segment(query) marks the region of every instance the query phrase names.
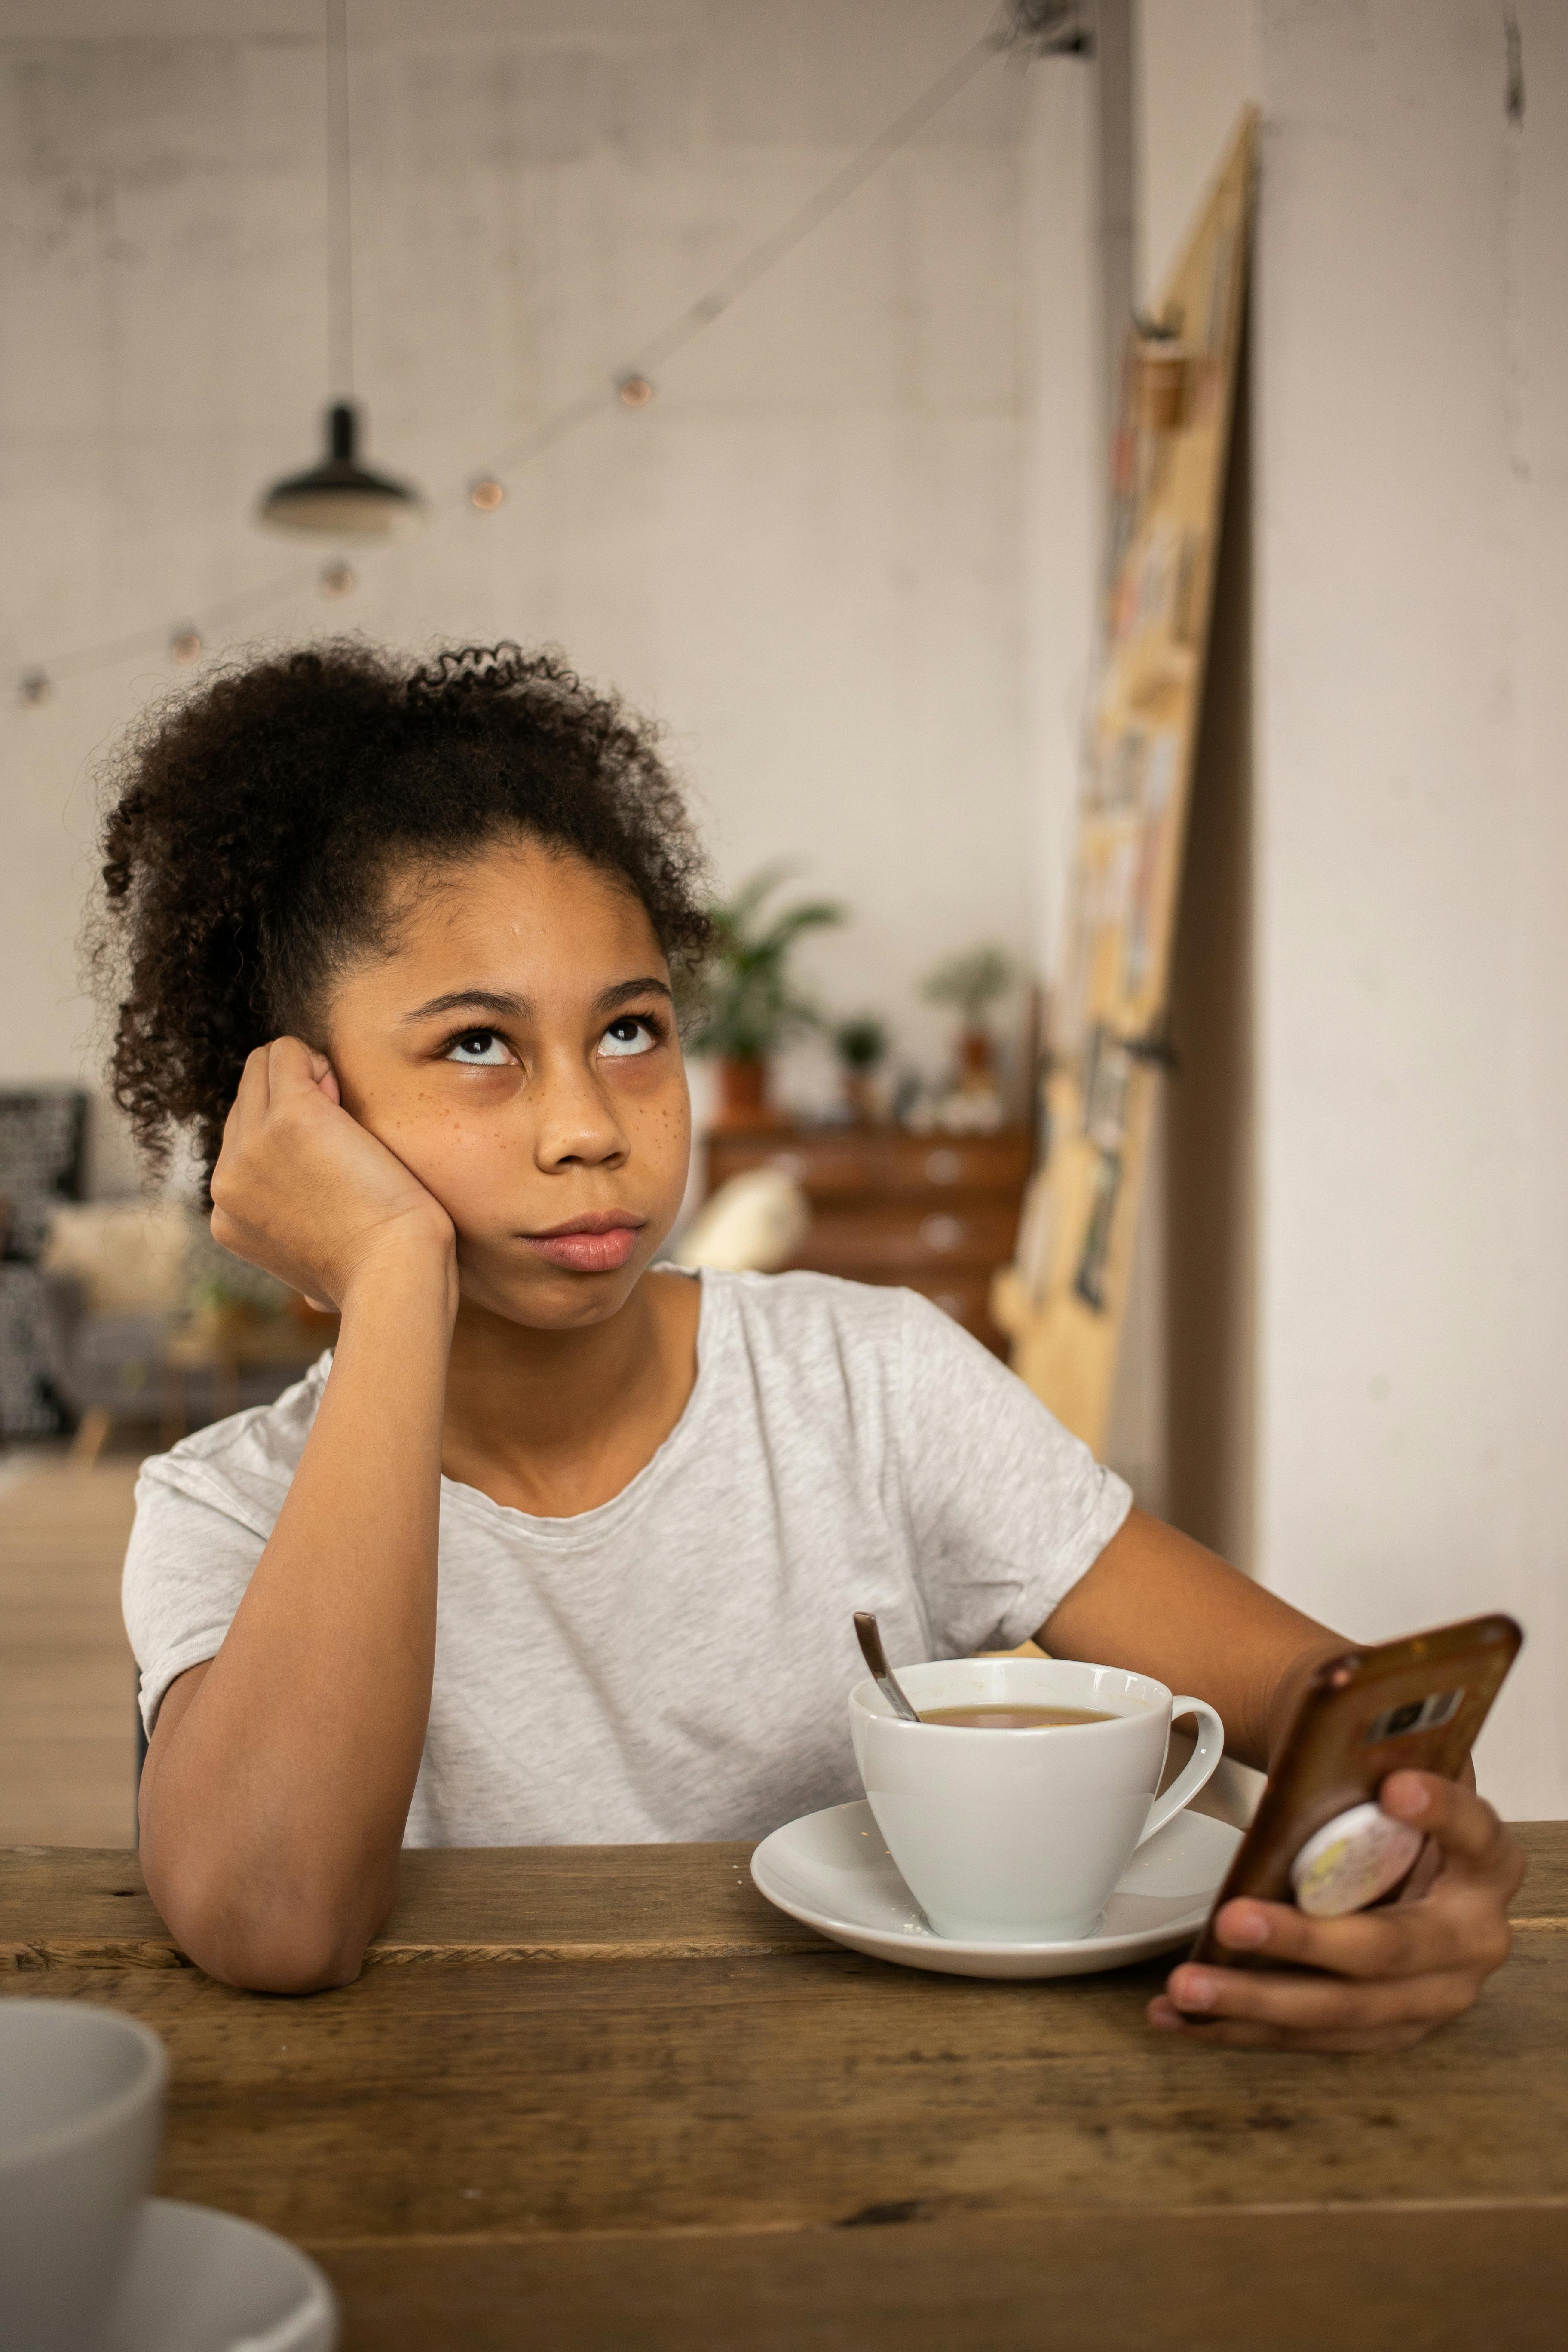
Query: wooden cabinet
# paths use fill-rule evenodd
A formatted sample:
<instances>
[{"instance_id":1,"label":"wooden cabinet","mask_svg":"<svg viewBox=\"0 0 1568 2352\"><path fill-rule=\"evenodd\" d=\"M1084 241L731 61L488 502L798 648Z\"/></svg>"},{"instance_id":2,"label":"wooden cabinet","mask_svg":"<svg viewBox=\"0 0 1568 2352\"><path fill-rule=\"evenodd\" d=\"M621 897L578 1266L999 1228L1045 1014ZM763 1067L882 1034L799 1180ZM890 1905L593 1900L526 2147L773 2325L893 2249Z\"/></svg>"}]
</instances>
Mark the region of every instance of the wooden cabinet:
<instances>
[{"instance_id":1,"label":"wooden cabinet","mask_svg":"<svg viewBox=\"0 0 1568 2352\"><path fill-rule=\"evenodd\" d=\"M1032 1145L1026 1129L1007 1129L985 1136L918 1135L893 1129L782 1128L712 1134L708 1142L710 1190L742 1172L768 1165L784 1170L802 1186L812 1207L812 1226L792 1265L869 1283L908 1286L931 1298L998 1354L1007 1343L989 1318L988 1297L992 1273L1012 1256Z\"/></svg>"}]
</instances>

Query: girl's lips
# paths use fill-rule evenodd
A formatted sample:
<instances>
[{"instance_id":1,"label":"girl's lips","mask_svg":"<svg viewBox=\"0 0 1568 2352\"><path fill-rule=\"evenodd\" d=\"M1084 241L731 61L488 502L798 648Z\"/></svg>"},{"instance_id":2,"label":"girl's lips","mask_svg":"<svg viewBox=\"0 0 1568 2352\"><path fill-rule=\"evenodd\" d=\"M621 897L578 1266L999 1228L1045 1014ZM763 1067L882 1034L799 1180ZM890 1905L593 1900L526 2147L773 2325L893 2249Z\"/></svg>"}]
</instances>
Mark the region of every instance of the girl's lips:
<instances>
[{"instance_id":1,"label":"girl's lips","mask_svg":"<svg viewBox=\"0 0 1568 2352\"><path fill-rule=\"evenodd\" d=\"M620 1225L600 1233L578 1232L549 1236L524 1236L528 1246L551 1262L573 1271L596 1273L617 1270L628 1261L637 1244L639 1228Z\"/></svg>"}]
</instances>

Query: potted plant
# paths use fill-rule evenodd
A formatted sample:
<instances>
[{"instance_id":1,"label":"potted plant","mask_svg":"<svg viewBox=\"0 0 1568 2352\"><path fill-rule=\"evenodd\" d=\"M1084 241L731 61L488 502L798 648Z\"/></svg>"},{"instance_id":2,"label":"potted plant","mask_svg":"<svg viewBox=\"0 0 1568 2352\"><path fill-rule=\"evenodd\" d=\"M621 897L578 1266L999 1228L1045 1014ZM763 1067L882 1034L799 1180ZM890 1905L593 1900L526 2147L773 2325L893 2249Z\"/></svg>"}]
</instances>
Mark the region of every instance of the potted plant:
<instances>
[{"instance_id":1,"label":"potted plant","mask_svg":"<svg viewBox=\"0 0 1568 2352\"><path fill-rule=\"evenodd\" d=\"M886 1056L889 1041L885 1025L873 1015L864 1014L842 1022L834 1031L833 1045L842 1067L845 1107L848 1117L854 1123L868 1124L874 1115L873 1074Z\"/></svg>"},{"instance_id":2,"label":"potted plant","mask_svg":"<svg viewBox=\"0 0 1568 2352\"><path fill-rule=\"evenodd\" d=\"M986 1020L987 1008L1012 987L1016 974L1011 958L999 946L983 945L948 958L927 976L921 991L927 1001L953 1007L960 1015L958 1087L961 1091L978 1093L994 1091L994 1048Z\"/></svg>"},{"instance_id":3,"label":"potted plant","mask_svg":"<svg viewBox=\"0 0 1568 2352\"><path fill-rule=\"evenodd\" d=\"M832 901L801 901L765 921L761 909L785 876L783 868L769 866L747 882L731 900L711 906L712 944L702 977L702 1024L692 1050L717 1060L721 1088L718 1126L730 1129L775 1124L768 1101L769 1061L789 1039L820 1024L816 1008L792 982L787 965L795 942L805 930L842 922L845 910Z\"/></svg>"}]
</instances>

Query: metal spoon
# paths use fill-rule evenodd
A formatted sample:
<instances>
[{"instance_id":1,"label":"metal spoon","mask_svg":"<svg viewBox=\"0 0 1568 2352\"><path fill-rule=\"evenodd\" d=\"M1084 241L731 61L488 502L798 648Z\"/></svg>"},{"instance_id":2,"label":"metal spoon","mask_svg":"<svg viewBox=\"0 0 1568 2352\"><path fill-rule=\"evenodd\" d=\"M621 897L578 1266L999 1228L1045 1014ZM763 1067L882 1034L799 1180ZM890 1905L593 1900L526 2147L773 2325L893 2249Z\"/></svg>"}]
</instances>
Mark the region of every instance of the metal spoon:
<instances>
[{"instance_id":1,"label":"metal spoon","mask_svg":"<svg viewBox=\"0 0 1568 2352\"><path fill-rule=\"evenodd\" d=\"M854 1615L854 1624L861 1651L870 1673L897 1716L903 1720L918 1723L921 1719L888 1666L875 1613L857 1612Z\"/></svg>"}]
</instances>

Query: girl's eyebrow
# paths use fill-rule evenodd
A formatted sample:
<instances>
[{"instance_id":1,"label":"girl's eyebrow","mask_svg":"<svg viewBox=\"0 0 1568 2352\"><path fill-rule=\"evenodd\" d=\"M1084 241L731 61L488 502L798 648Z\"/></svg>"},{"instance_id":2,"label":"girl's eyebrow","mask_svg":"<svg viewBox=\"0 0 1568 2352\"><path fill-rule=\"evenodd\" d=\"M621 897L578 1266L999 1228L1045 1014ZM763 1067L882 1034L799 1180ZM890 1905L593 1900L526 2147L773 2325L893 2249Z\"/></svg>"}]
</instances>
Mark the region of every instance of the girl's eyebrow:
<instances>
[{"instance_id":1,"label":"girl's eyebrow","mask_svg":"<svg viewBox=\"0 0 1568 2352\"><path fill-rule=\"evenodd\" d=\"M402 1016L407 1024L460 1011L478 1010L506 1019L526 1018L531 1011L526 1000L512 994L477 988L447 992L430 1000ZM613 1010L619 1004L651 992L673 1002L671 988L658 976L647 975L618 983L603 992L595 1002L595 1010L601 1013Z\"/></svg>"},{"instance_id":2,"label":"girl's eyebrow","mask_svg":"<svg viewBox=\"0 0 1568 2352\"><path fill-rule=\"evenodd\" d=\"M434 998L402 1016L405 1022L414 1022L461 1010L477 1009L491 1013L504 1018L521 1018L527 1015L529 1009L525 1000L514 995L476 988L447 992Z\"/></svg>"},{"instance_id":3,"label":"girl's eyebrow","mask_svg":"<svg viewBox=\"0 0 1568 2352\"><path fill-rule=\"evenodd\" d=\"M602 1013L610 1011L619 1004L651 992L673 1003L672 991L667 982L655 976L649 975L619 983L603 992L595 1003L595 1011Z\"/></svg>"}]
</instances>

